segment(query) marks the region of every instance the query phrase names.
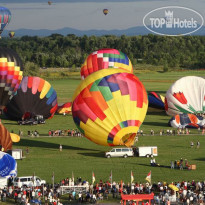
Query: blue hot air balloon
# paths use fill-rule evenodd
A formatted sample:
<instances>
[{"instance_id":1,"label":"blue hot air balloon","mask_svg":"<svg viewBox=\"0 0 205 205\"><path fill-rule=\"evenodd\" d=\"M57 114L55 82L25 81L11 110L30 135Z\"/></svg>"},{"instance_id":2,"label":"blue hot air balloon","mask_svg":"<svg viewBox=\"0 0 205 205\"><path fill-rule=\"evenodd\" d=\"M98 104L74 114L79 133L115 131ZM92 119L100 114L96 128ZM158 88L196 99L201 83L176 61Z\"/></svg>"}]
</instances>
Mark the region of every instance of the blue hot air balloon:
<instances>
[{"instance_id":1,"label":"blue hot air balloon","mask_svg":"<svg viewBox=\"0 0 205 205\"><path fill-rule=\"evenodd\" d=\"M7 177L16 176L17 174L17 164L15 159L10 155L4 152L1 152L0 150L0 177Z\"/></svg>"}]
</instances>

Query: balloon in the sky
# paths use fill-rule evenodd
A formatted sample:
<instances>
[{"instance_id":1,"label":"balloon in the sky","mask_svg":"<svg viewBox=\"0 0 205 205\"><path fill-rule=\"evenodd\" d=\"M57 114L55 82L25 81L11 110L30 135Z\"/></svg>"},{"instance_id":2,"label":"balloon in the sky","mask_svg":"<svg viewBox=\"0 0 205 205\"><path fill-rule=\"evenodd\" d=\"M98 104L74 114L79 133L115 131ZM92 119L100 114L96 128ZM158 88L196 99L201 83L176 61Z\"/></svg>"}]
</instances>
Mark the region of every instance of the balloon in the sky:
<instances>
[{"instance_id":1,"label":"balloon in the sky","mask_svg":"<svg viewBox=\"0 0 205 205\"><path fill-rule=\"evenodd\" d=\"M104 16L105 14L106 16L109 12L109 10L107 9L103 9Z\"/></svg>"},{"instance_id":2,"label":"balloon in the sky","mask_svg":"<svg viewBox=\"0 0 205 205\"><path fill-rule=\"evenodd\" d=\"M12 139L8 130L4 127L2 123L0 123L0 145L1 149L0 150L4 151L11 150L12 148Z\"/></svg>"},{"instance_id":3,"label":"balloon in the sky","mask_svg":"<svg viewBox=\"0 0 205 205\"><path fill-rule=\"evenodd\" d=\"M148 92L148 95L149 107L160 109L164 110L164 105L165 97L155 92Z\"/></svg>"},{"instance_id":4,"label":"balloon in the sky","mask_svg":"<svg viewBox=\"0 0 205 205\"><path fill-rule=\"evenodd\" d=\"M81 78L83 79L85 78L92 73L100 70L103 69L118 68L123 69L128 72L133 72L133 67L131 62L127 56L127 55L115 49L100 49L90 54L86 59L81 67Z\"/></svg>"},{"instance_id":5,"label":"balloon in the sky","mask_svg":"<svg viewBox=\"0 0 205 205\"><path fill-rule=\"evenodd\" d=\"M205 126L205 120L202 116L198 116L193 114L180 114L178 115L174 115L176 116L172 117L168 124L173 127L176 128L196 128Z\"/></svg>"},{"instance_id":6,"label":"balloon in the sky","mask_svg":"<svg viewBox=\"0 0 205 205\"><path fill-rule=\"evenodd\" d=\"M74 121L79 129L84 135L88 139L98 144L106 146L111 146L124 145L129 146L133 145L136 134L146 115L148 105L147 94L143 85L136 76L130 73L125 73L125 71L120 69L104 69L94 73L81 82L73 95L72 113Z\"/></svg>"},{"instance_id":7,"label":"balloon in the sky","mask_svg":"<svg viewBox=\"0 0 205 205\"><path fill-rule=\"evenodd\" d=\"M8 8L2 7L0 7L0 36L6 26L8 25L11 19L11 13Z\"/></svg>"},{"instance_id":8,"label":"balloon in the sky","mask_svg":"<svg viewBox=\"0 0 205 205\"><path fill-rule=\"evenodd\" d=\"M16 52L10 49L6 48L0 48L0 105L1 109L3 108L16 91L18 88L21 82L23 73L23 67L22 62L20 58Z\"/></svg>"},{"instance_id":9,"label":"balloon in the sky","mask_svg":"<svg viewBox=\"0 0 205 205\"><path fill-rule=\"evenodd\" d=\"M48 5L51 5L52 3L52 1L48 1Z\"/></svg>"},{"instance_id":10,"label":"balloon in the sky","mask_svg":"<svg viewBox=\"0 0 205 205\"><path fill-rule=\"evenodd\" d=\"M190 113L194 114L201 113L205 113L205 79L201 78L202 77L190 76L189 76L181 78L174 83L172 85L169 89L166 94L165 103L165 109L168 115L174 116L175 115L185 113Z\"/></svg>"},{"instance_id":11,"label":"balloon in the sky","mask_svg":"<svg viewBox=\"0 0 205 205\"><path fill-rule=\"evenodd\" d=\"M13 176L13 177L17 176L17 164L15 159L10 155L4 152L1 152L0 150L0 177L9 177Z\"/></svg>"},{"instance_id":12,"label":"balloon in the sky","mask_svg":"<svg viewBox=\"0 0 205 205\"><path fill-rule=\"evenodd\" d=\"M35 117L37 115L43 115L44 119L51 118L53 117L58 106L57 101L57 96L56 92L49 82L48 82L41 78L37 77L24 77L17 91L12 99L7 105L5 109L5 113L9 118L14 120L18 120Z\"/></svg>"},{"instance_id":13,"label":"balloon in the sky","mask_svg":"<svg viewBox=\"0 0 205 205\"><path fill-rule=\"evenodd\" d=\"M12 38L15 36L15 32L14 31L10 31L9 33L9 37Z\"/></svg>"},{"instance_id":14,"label":"balloon in the sky","mask_svg":"<svg viewBox=\"0 0 205 205\"><path fill-rule=\"evenodd\" d=\"M68 102L60 106L58 106L58 108L57 113L60 114L65 114L63 113L67 114L71 113L72 102Z\"/></svg>"}]
</instances>

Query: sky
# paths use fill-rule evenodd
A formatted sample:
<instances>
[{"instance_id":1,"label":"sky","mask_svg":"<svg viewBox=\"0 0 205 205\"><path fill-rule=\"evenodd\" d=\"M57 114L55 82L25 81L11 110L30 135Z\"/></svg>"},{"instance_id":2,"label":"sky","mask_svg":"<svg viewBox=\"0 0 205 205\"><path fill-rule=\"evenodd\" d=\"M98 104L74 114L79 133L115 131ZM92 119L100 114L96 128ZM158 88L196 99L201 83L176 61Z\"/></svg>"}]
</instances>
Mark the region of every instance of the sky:
<instances>
[{"instance_id":1,"label":"sky","mask_svg":"<svg viewBox=\"0 0 205 205\"><path fill-rule=\"evenodd\" d=\"M55 30L68 27L80 30L89 30L94 29L101 30L126 29L138 26L143 26L143 17L152 10L160 7L169 6L181 6L193 9L201 14L205 20L205 0L109 0L53 0L52 6L49 6L46 0L0 0L0 6L8 7L12 14L12 18L10 23L5 30L15 30L24 28L37 30L38 29L44 29ZM104 8L108 8L109 12L106 16L102 13Z\"/></svg>"}]
</instances>

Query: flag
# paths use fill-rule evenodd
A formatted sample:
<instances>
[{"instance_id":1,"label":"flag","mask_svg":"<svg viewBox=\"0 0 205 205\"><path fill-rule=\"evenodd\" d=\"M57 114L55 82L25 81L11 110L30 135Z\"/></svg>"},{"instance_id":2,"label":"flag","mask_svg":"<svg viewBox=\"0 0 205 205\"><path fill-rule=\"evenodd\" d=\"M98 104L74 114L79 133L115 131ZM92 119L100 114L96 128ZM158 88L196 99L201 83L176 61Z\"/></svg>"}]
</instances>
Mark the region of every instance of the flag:
<instances>
[{"instance_id":1,"label":"flag","mask_svg":"<svg viewBox=\"0 0 205 205\"><path fill-rule=\"evenodd\" d=\"M112 170L109 177L110 182L112 182Z\"/></svg>"},{"instance_id":2,"label":"flag","mask_svg":"<svg viewBox=\"0 0 205 205\"><path fill-rule=\"evenodd\" d=\"M150 183L151 183L151 171L150 171L145 179Z\"/></svg>"},{"instance_id":3,"label":"flag","mask_svg":"<svg viewBox=\"0 0 205 205\"><path fill-rule=\"evenodd\" d=\"M133 183L134 179L133 172L131 170L131 183Z\"/></svg>"},{"instance_id":4,"label":"flag","mask_svg":"<svg viewBox=\"0 0 205 205\"><path fill-rule=\"evenodd\" d=\"M95 176L93 171L92 176L92 184L94 184L95 180Z\"/></svg>"},{"instance_id":5,"label":"flag","mask_svg":"<svg viewBox=\"0 0 205 205\"><path fill-rule=\"evenodd\" d=\"M74 174L72 170L72 180L74 183Z\"/></svg>"}]
</instances>

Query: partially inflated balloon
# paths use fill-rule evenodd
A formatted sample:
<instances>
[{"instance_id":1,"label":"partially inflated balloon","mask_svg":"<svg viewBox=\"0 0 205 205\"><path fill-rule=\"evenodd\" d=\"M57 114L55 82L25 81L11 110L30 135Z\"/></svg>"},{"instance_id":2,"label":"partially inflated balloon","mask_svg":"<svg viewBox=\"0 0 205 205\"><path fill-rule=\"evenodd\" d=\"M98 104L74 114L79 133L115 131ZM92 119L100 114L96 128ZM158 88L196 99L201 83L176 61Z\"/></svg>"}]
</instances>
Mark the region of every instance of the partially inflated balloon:
<instances>
[{"instance_id":1,"label":"partially inflated balloon","mask_svg":"<svg viewBox=\"0 0 205 205\"><path fill-rule=\"evenodd\" d=\"M133 67L131 62L127 56L127 55L115 49L101 49L99 50L94 52L87 57L84 63L81 67L81 78L83 79L90 75L91 73L104 69L117 68L124 69L124 70L129 72L133 72Z\"/></svg>"},{"instance_id":2,"label":"partially inflated balloon","mask_svg":"<svg viewBox=\"0 0 205 205\"><path fill-rule=\"evenodd\" d=\"M124 70L118 69L105 69L94 73L83 80L76 90L73 97L72 112L74 121L79 129L84 135L88 139L98 144L106 146L111 146L124 145L129 146L133 145L136 134L146 115L148 105L147 94L143 85L136 76L130 73L125 73Z\"/></svg>"},{"instance_id":3,"label":"partially inflated balloon","mask_svg":"<svg viewBox=\"0 0 205 205\"><path fill-rule=\"evenodd\" d=\"M13 177L17 176L17 164L15 159L10 155L4 152L1 152L0 150L0 177L9 177L13 176Z\"/></svg>"},{"instance_id":4,"label":"partially inflated balloon","mask_svg":"<svg viewBox=\"0 0 205 205\"><path fill-rule=\"evenodd\" d=\"M205 113L205 79L204 79L200 77L192 76L188 76L180 79L175 82L169 89L166 94L165 103L165 109L168 115L174 116L174 115L186 113L190 113L194 114L201 113Z\"/></svg>"},{"instance_id":5,"label":"partially inflated balloon","mask_svg":"<svg viewBox=\"0 0 205 205\"><path fill-rule=\"evenodd\" d=\"M4 107L9 100L9 98L11 98L18 88L21 82L23 73L23 67L22 62L20 58L16 52L10 49L6 48L0 48L0 106L1 108Z\"/></svg>"},{"instance_id":6,"label":"partially inflated balloon","mask_svg":"<svg viewBox=\"0 0 205 205\"><path fill-rule=\"evenodd\" d=\"M148 92L148 95L149 107L160 109L164 110L164 103L165 99L164 96L161 95L155 92Z\"/></svg>"},{"instance_id":7,"label":"partially inflated balloon","mask_svg":"<svg viewBox=\"0 0 205 205\"><path fill-rule=\"evenodd\" d=\"M66 113L67 114L71 113L72 102L68 102L60 106L58 106L58 108L57 113L62 114Z\"/></svg>"},{"instance_id":8,"label":"partially inflated balloon","mask_svg":"<svg viewBox=\"0 0 205 205\"><path fill-rule=\"evenodd\" d=\"M7 150L11 150L12 148L12 141L9 131L4 127L2 123L0 123L0 144L1 148L0 150L7 151Z\"/></svg>"},{"instance_id":9,"label":"partially inflated balloon","mask_svg":"<svg viewBox=\"0 0 205 205\"><path fill-rule=\"evenodd\" d=\"M56 92L53 88L50 83L41 78L37 77L24 77L20 85L20 86L12 99L7 105L4 111L5 111L6 115L11 119L17 120L34 117L34 116L39 115L43 115L44 119L51 118L52 118L58 106L57 103L57 96Z\"/></svg>"},{"instance_id":10,"label":"partially inflated balloon","mask_svg":"<svg viewBox=\"0 0 205 205\"><path fill-rule=\"evenodd\" d=\"M8 25L11 19L11 13L8 8L2 7L0 7L0 36L6 26Z\"/></svg>"},{"instance_id":11,"label":"partially inflated balloon","mask_svg":"<svg viewBox=\"0 0 205 205\"><path fill-rule=\"evenodd\" d=\"M176 128L196 128L205 126L205 120L202 116L198 116L193 114L178 114L180 115L175 115L169 122L168 124L173 127Z\"/></svg>"}]
</instances>

